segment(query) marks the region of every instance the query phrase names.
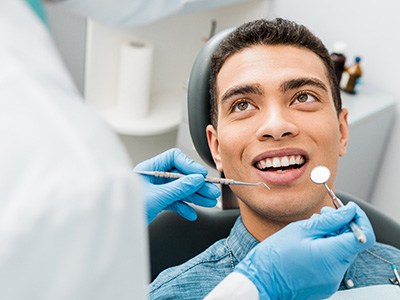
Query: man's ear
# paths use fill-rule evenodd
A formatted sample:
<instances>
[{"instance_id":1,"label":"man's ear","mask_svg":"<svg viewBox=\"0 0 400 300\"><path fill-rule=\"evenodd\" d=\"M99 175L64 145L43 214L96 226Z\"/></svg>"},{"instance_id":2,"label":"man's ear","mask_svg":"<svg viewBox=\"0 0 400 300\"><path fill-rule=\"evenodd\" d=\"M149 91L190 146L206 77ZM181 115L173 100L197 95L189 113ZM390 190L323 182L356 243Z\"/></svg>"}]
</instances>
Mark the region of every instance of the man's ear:
<instances>
[{"instance_id":1,"label":"man's ear","mask_svg":"<svg viewBox=\"0 0 400 300\"><path fill-rule=\"evenodd\" d=\"M346 153L349 137L348 115L348 110L344 108L343 108L339 115L339 129L340 133L339 148L339 156L344 156Z\"/></svg>"},{"instance_id":2,"label":"man's ear","mask_svg":"<svg viewBox=\"0 0 400 300\"><path fill-rule=\"evenodd\" d=\"M219 144L217 132L213 125L208 125L206 128L206 132L209 148L211 152L214 161L216 165L216 167L219 172L223 172L222 164L220 154Z\"/></svg>"}]
</instances>

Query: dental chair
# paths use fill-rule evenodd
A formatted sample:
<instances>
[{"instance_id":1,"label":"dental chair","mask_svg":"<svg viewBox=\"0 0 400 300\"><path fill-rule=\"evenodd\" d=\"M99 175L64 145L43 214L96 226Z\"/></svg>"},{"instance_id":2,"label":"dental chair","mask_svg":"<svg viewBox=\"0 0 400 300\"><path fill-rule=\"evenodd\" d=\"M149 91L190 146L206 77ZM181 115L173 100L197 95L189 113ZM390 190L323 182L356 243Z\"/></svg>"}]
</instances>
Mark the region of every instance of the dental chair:
<instances>
[{"instance_id":1,"label":"dental chair","mask_svg":"<svg viewBox=\"0 0 400 300\"><path fill-rule=\"evenodd\" d=\"M236 219L239 215L239 208L223 210L218 208L208 209L196 208L198 215L198 219L193 222L184 219L176 213L171 211L166 211L160 214L149 226L150 249L151 271L151 280L154 280L160 272L167 268L181 264L200 253L206 249L215 242L228 236L233 225ZM336 190L337 196L341 199L344 204L350 201L357 203L364 211L368 216L374 229L377 241L394 246L400 249L400 224L378 210L373 206L365 201L351 195Z\"/></svg>"},{"instance_id":2,"label":"dental chair","mask_svg":"<svg viewBox=\"0 0 400 300\"><path fill-rule=\"evenodd\" d=\"M178 265L199 254L218 240L228 236L231 228L239 214L239 210L235 196L227 186L222 186L222 209L217 208L209 209L195 207L199 218L193 222L187 221L174 212L168 211L164 212L157 217L149 227L151 271L151 280L155 279L160 272L169 267ZM215 168L208 146L205 129L210 122L209 107L209 69L211 56L220 42L232 29L228 29L214 36L201 50L193 66L188 87L188 116L190 133L196 150L205 163ZM350 201L357 203L367 214L373 226L377 241L400 248L400 224L384 214L365 201L340 191L336 191L337 196L341 199L344 204Z\"/></svg>"}]
</instances>

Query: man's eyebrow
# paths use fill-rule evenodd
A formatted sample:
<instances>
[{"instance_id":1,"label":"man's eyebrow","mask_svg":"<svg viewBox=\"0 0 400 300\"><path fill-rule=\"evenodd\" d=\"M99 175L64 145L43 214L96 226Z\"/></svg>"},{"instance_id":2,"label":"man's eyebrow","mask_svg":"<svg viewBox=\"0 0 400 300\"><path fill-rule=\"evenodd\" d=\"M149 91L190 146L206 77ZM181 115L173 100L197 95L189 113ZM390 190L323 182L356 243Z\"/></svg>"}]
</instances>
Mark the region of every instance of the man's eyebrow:
<instances>
[{"instance_id":1,"label":"man's eyebrow","mask_svg":"<svg viewBox=\"0 0 400 300\"><path fill-rule=\"evenodd\" d=\"M231 97L237 95L252 94L259 95L263 95L264 93L263 89L262 89L261 85L257 84L244 84L246 85L241 85L235 86L229 89L223 94L221 98L221 102L225 101Z\"/></svg>"},{"instance_id":2,"label":"man's eyebrow","mask_svg":"<svg viewBox=\"0 0 400 300\"><path fill-rule=\"evenodd\" d=\"M283 93L290 90L299 88L307 85L317 87L327 92L328 90L327 86L320 80L316 78L313 78L306 77L302 78L299 78L293 79L286 81L281 84L280 89Z\"/></svg>"}]
</instances>

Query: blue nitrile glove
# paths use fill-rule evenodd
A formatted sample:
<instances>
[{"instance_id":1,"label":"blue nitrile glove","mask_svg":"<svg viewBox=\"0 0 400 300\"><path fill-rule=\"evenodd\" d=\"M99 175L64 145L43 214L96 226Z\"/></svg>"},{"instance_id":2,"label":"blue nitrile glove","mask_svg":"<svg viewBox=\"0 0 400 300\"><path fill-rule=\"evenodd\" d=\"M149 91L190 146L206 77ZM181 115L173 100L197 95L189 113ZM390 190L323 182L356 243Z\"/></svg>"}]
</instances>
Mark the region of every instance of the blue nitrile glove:
<instances>
[{"instance_id":1,"label":"blue nitrile glove","mask_svg":"<svg viewBox=\"0 0 400 300\"><path fill-rule=\"evenodd\" d=\"M353 202L349 202L347 205L336 210L325 208L321 210L321 214L315 214L310 219L291 223L256 246L234 270L243 274L255 284L260 294L260 299L320 299L328 297L337 291L347 269L356 257L358 253L372 246L375 242L375 236L371 225L365 213ZM361 244L347 226L352 219L360 227L367 237L367 243Z\"/></svg>"},{"instance_id":2,"label":"blue nitrile glove","mask_svg":"<svg viewBox=\"0 0 400 300\"><path fill-rule=\"evenodd\" d=\"M151 159L145 161L137 165L133 170L142 171L155 171L176 172L184 174L193 174L177 179L168 179L150 176L142 176L148 184L145 187L146 210L148 225L162 210L172 210L177 212L183 217L189 220L195 220L197 217L195 210L184 202L188 202L205 207L211 207L215 206L217 202L216 198L220 197L220 191L218 187L211 183L206 183L204 179L208 172L206 168L190 159L180 150L175 148L167 151Z\"/></svg>"}]
</instances>

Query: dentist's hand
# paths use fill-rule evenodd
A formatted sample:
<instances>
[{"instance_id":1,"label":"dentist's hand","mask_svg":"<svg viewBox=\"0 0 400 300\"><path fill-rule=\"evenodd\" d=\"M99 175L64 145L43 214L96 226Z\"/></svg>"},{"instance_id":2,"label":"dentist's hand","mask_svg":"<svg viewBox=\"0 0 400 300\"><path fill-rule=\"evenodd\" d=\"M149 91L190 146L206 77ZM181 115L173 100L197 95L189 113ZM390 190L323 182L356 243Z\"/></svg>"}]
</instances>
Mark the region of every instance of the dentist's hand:
<instances>
[{"instance_id":1,"label":"dentist's hand","mask_svg":"<svg viewBox=\"0 0 400 300\"><path fill-rule=\"evenodd\" d=\"M350 202L345 206L336 210L332 208L323 208L320 214L313 215L310 219L292 223L262 242L249 253L243 261L238 264L235 271L243 274L253 282L259 291L260 299L319 299L326 298L336 292L347 269L356 257L358 253L372 246L376 242L372 227L365 213L354 203ZM366 244L361 244L347 226L353 220L367 236Z\"/></svg>"},{"instance_id":2,"label":"dentist's hand","mask_svg":"<svg viewBox=\"0 0 400 300\"><path fill-rule=\"evenodd\" d=\"M147 219L148 225L162 210L172 210L177 212L183 217L189 220L195 220L197 217L195 210L184 202L188 202L205 207L211 207L215 206L217 202L216 198L220 197L220 191L218 187L211 183L206 183L204 179L208 172L206 168L190 159L178 149L171 149L151 159L145 161L137 165L133 170L140 171L155 171L176 172L189 175L178 179L171 179L149 176L142 176L147 183L144 189Z\"/></svg>"}]
</instances>

